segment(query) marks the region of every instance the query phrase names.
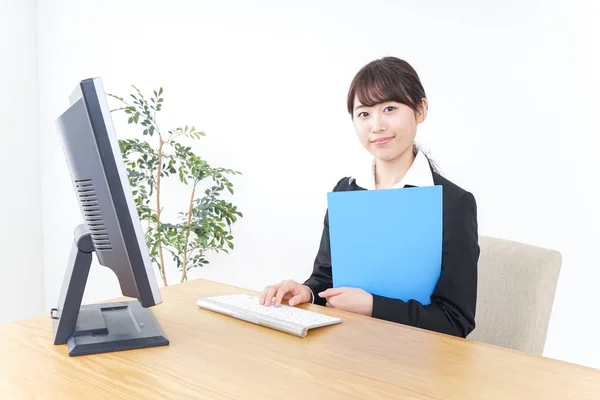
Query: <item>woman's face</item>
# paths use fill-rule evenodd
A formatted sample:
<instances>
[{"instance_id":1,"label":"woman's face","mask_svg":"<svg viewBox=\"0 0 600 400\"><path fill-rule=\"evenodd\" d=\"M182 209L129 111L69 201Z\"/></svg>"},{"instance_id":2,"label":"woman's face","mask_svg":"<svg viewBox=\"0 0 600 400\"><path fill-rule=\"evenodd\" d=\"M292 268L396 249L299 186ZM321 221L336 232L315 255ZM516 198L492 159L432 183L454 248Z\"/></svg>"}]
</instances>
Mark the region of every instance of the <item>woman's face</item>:
<instances>
[{"instance_id":1,"label":"woman's face","mask_svg":"<svg viewBox=\"0 0 600 400\"><path fill-rule=\"evenodd\" d=\"M410 107L401 103L390 101L381 103L368 107L361 104L356 96L354 102L353 119L355 128L360 142L375 159L383 161L390 161L398 157L411 147L414 141L418 124L425 120L427 107L426 99L422 99L422 113L417 113Z\"/></svg>"}]
</instances>

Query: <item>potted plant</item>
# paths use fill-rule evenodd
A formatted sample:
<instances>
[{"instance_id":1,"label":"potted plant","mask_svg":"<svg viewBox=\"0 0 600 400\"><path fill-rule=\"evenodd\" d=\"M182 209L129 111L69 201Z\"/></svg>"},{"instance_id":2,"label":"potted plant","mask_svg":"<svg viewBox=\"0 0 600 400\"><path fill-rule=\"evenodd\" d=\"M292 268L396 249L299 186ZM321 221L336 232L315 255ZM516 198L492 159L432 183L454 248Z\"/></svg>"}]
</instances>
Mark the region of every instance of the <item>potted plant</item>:
<instances>
[{"instance_id":1,"label":"potted plant","mask_svg":"<svg viewBox=\"0 0 600 400\"><path fill-rule=\"evenodd\" d=\"M123 111L128 118L128 124L141 125L143 141L138 138L118 140L124 160L138 213L145 228L145 237L152 261L158 268L163 284L168 287L165 261L166 255L170 256L180 271L180 282L186 282L190 269L203 266L209 263L207 257L210 252L226 252L234 248L231 226L243 215L236 206L221 197L223 189L234 194L233 184L229 181L228 176L242 174L237 171L213 166L193 152L192 148L182 143L182 139L194 141L202 138L205 133L187 125L166 132L157 125L156 114L161 111L164 103L162 87L147 98L133 85L135 92L129 94L128 100L110 93L109 96L118 100L122 107L110 111ZM178 213L179 217L174 221L166 221L162 214L164 207L161 201L161 189L165 179L177 179L182 185L187 185L190 194L186 209ZM200 183L209 185L200 197L197 190Z\"/></svg>"}]
</instances>

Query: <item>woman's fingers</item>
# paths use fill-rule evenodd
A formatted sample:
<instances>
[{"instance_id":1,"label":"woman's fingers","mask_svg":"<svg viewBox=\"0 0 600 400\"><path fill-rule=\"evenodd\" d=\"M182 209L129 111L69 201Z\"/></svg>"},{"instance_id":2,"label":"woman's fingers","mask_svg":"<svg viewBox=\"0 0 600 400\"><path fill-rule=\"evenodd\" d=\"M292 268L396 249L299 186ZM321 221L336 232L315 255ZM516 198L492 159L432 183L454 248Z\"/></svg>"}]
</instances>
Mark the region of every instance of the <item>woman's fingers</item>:
<instances>
[{"instance_id":1,"label":"woman's fingers","mask_svg":"<svg viewBox=\"0 0 600 400\"><path fill-rule=\"evenodd\" d=\"M259 299L260 304L268 306L272 304L274 297L275 299L275 306L278 307L280 306L283 300L289 300L295 297L297 290L296 290L299 285L296 281L288 280L275 285L267 286L263 291Z\"/></svg>"},{"instance_id":2,"label":"woman's fingers","mask_svg":"<svg viewBox=\"0 0 600 400\"><path fill-rule=\"evenodd\" d=\"M346 288L342 287L338 288L331 288L319 293L318 295L322 298L327 298L338 295L344 293Z\"/></svg>"},{"instance_id":3,"label":"woman's fingers","mask_svg":"<svg viewBox=\"0 0 600 400\"><path fill-rule=\"evenodd\" d=\"M285 295L293 291L293 283L292 283L288 281L281 286L279 288L275 296L275 307L279 307Z\"/></svg>"},{"instance_id":4,"label":"woman's fingers","mask_svg":"<svg viewBox=\"0 0 600 400\"><path fill-rule=\"evenodd\" d=\"M279 284L275 285L267 286L264 290L262 295L260 299L260 304L265 305L270 305L274 296L281 284Z\"/></svg>"}]
</instances>

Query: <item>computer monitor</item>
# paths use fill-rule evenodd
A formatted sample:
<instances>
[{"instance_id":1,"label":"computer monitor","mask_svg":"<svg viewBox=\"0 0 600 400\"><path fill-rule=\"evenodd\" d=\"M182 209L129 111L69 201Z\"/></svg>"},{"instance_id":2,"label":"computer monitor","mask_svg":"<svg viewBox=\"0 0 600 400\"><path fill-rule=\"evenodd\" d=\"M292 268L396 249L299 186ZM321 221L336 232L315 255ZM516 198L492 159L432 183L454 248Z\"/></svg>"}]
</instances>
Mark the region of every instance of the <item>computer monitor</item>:
<instances>
[{"instance_id":1,"label":"computer monitor","mask_svg":"<svg viewBox=\"0 0 600 400\"><path fill-rule=\"evenodd\" d=\"M70 105L56 121L58 131L84 222L75 228L73 244L57 306L51 310L54 332L54 344L67 344L70 356L166 345L170 344L149 308L162 302L156 279L112 120L105 92L100 78L82 80L70 97ZM122 294L137 300L102 304L81 305L94 252L100 264L109 268L116 274Z\"/></svg>"}]
</instances>

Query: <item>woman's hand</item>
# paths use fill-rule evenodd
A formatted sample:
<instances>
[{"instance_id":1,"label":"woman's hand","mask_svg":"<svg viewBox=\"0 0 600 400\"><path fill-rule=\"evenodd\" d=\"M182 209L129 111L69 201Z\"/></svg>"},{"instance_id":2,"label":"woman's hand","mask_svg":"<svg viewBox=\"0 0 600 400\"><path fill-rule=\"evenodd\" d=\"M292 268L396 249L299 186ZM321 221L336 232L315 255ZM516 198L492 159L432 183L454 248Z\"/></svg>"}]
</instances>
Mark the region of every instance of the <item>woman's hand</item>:
<instances>
[{"instance_id":1,"label":"woman's hand","mask_svg":"<svg viewBox=\"0 0 600 400\"><path fill-rule=\"evenodd\" d=\"M326 306L333 308L351 312L367 316L371 316L373 307L373 296L362 289L347 287L336 288L328 289L318 294L322 298L326 298L327 302Z\"/></svg>"},{"instance_id":2,"label":"woman's hand","mask_svg":"<svg viewBox=\"0 0 600 400\"><path fill-rule=\"evenodd\" d=\"M273 297L275 297L275 306L279 307L283 300L289 300L288 305L293 306L312 301L312 292L309 287L296 282L292 280L286 280L275 285L267 286L264 290L260 298L260 304L270 306L272 302Z\"/></svg>"}]
</instances>

